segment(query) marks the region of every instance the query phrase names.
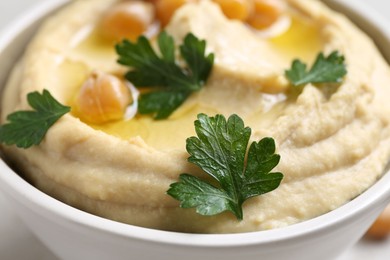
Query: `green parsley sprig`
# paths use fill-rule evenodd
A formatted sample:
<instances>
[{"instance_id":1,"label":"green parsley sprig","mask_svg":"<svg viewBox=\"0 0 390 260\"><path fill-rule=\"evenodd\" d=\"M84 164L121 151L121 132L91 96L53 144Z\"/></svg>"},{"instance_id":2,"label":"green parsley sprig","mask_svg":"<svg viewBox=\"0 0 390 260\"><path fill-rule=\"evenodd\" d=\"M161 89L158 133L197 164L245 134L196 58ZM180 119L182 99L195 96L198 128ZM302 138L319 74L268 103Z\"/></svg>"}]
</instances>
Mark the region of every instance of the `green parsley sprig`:
<instances>
[{"instance_id":1,"label":"green parsley sprig","mask_svg":"<svg viewBox=\"0 0 390 260\"><path fill-rule=\"evenodd\" d=\"M10 122L0 126L0 142L9 145L15 145L20 148L28 148L34 145L38 145L42 141L48 130L57 120L70 111L70 107L60 104L47 90L43 90L42 95L38 92L32 92L27 95L28 104L35 110L27 111L18 111L10 114L6 119Z\"/></svg>"},{"instance_id":2,"label":"green parsley sprig","mask_svg":"<svg viewBox=\"0 0 390 260\"><path fill-rule=\"evenodd\" d=\"M342 82L343 77L347 74L346 66L344 62L345 60L344 56L339 54L338 51L333 51L329 56L325 57L323 53L320 53L317 57L311 69L307 72L307 65L298 59L294 60L292 64L291 69L285 71L285 75L294 86L298 86L310 83L338 83Z\"/></svg>"},{"instance_id":3,"label":"green parsley sprig","mask_svg":"<svg viewBox=\"0 0 390 260\"><path fill-rule=\"evenodd\" d=\"M181 174L179 182L171 184L167 194L180 201L182 209L196 207L197 214L206 215L213 215L228 211L232 212L239 220L243 219L242 204L248 199L272 191L278 187L283 177L283 173L275 172L269 172L280 162L280 156L275 153L275 141L271 138L265 138L257 142L253 142L250 146L246 157L248 143L251 133L251 129L244 126L243 120L237 115L230 116L226 122L225 116L219 115L211 118L204 114L199 114L195 124L195 129L198 137L191 137L187 139L187 150L190 155L188 161L198 166L218 182L218 186L189 174Z\"/></svg>"},{"instance_id":4,"label":"green parsley sprig","mask_svg":"<svg viewBox=\"0 0 390 260\"><path fill-rule=\"evenodd\" d=\"M155 88L151 91L140 95L138 110L140 114L153 114L156 119L163 119L168 117L194 92L200 90L210 74L214 60L214 54L205 55L206 47L206 42L199 39L190 33L184 38L184 42L180 47L180 52L181 56L186 63L186 67L181 67L175 59L175 44L173 38L165 32L161 32L158 37L158 45L161 56L159 56L152 48L149 40L143 36L139 37L136 43L125 40L116 46L116 50L119 56L118 63L128 66L132 69L124 77L137 87L150 87Z\"/></svg>"}]
</instances>

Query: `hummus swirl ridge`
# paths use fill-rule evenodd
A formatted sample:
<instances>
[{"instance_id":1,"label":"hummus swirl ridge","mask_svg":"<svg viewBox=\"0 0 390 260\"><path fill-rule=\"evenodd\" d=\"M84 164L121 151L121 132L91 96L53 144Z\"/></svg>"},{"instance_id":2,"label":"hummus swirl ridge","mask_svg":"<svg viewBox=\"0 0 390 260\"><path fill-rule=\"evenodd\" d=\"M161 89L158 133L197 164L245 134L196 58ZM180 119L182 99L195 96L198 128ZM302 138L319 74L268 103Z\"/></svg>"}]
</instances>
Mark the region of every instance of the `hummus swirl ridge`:
<instances>
[{"instance_id":1,"label":"hummus swirl ridge","mask_svg":"<svg viewBox=\"0 0 390 260\"><path fill-rule=\"evenodd\" d=\"M167 29L179 44L188 31L207 41L208 52L215 52L216 59L212 73L204 89L190 98L166 123L186 122L178 128L177 124L161 137L162 141L135 135L129 138L122 138L94 128L82 122L72 114L65 115L48 132L43 142L38 146L24 150L13 147L3 147L6 153L27 180L46 193L68 204L97 215L135 225L166 230L206 233L228 233L253 231L282 227L312 218L337 208L365 191L381 176L390 157L390 101L390 69L371 40L342 15L336 13L317 0L286 0L294 14L315 24L318 29L322 51L328 53L336 49L345 56L349 72L341 86L316 87L308 84L299 95L292 92L283 72L293 61L267 41L259 37L242 23L227 20L217 6L206 0L196 4L188 4L177 11ZM248 200L244 205L244 221L238 221L229 213L208 217L200 216L192 209L180 209L176 201L166 194L169 185L176 181L180 173L193 173L203 177L203 172L186 162L185 138L193 135L193 118L180 121L190 109L201 112L221 113L227 116L236 112L252 130L252 140L272 135L278 145L277 149L282 159L276 170L282 172L285 177L279 188L267 194ZM27 93L45 88L61 103L67 104L89 71L96 69L109 72L123 72L124 68L118 65L114 53L105 53L94 56L90 53L77 47L81 38L97 24L99 15L117 0L85 0L72 2L46 21L32 41L20 63L15 68L3 95L2 122L12 111L29 108L26 99ZM180 139L174 146L168 147L173 137ZM318 54L314 51L308 58L312 59Z\"/></svg>"}]
</instances>

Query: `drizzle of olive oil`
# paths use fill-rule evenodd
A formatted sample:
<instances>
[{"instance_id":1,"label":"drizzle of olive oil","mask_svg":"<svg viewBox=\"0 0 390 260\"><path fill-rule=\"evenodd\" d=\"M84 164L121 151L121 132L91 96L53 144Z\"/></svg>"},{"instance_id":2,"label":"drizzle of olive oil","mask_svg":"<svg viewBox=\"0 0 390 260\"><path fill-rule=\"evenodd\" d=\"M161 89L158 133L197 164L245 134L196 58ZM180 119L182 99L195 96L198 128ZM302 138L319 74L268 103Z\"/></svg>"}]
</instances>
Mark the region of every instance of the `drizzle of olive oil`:
<instances>
[{"instance_id":1,"label":"drizzle of olive oil","mask_svg":"<svg viewBox=\"0 0 390 260\"><path fill-rule=\"evenodd\" d=\"M185 102L187 103L179 108L170 118L162 120L155 120L149 115L138 115L128 120L124 120L109 122L102 124L88 124L93 128L125 140L137 137L141 137L146 143L152 147L165 150L178 148L182 150L185 146L185 139L195 134L194 127L194 123L199 113L207 113L211 115L217 114L215 110L196 105L192 102ZM114 47L115 43L108 41L96 30L90 30L88 33L76 40L72 52L76 57L89 60L85 62L91 64L91 60L102 62L106 62L112 60L112 63L116 63L116 56ZM79 87L74 89L73 96L68 99L69 103L72 107L72 113L75 117L79 117L78 115L77 106L74 101L74 98L81 87L82 83L78 80ZM64 74L71 74L76 71L64 67ZM74 76L68 75L70 79Z\"/></svg>"},{"instance_id":2,"label":"drizzle of olive oil","mask_svg":"<svg viewBox=\"0 0 390 260\"><path fill-rule=\"evenodd\" d=\"M89 71L89 69L83 62L67 59L63 59L58 65L56 72L56 88L62 91L62 95L66 101L71 101L67 104L72 104L71 100L72 100L75 94L79 89L86 79Z\"/></svg>"},{"instance_id":3,"label":"drizzle of olive oil","mask_svg":"<svg viewBox=\"0 0 390 260\"><path fill-rule=\"evenodd\" d=\"M92 29L87 33L87 37L85 37L78 41L72 51L77 54L83 57L93 57L93 60L105 60L106 62L112 60L113 63L116 62L116 58L115 47L116 42L108 40L101 35L97 29Z\"/></svg>"},{"instance_id":4,"label":"drizzle of olive oil","mask_svg":"<svg viewBox=\"0 0 390 260\"><path fill-rule=\"evenodd\" d=\"M291 63L292 60L298 58L306 62L310 62L314 60L318 53L322 50L323 46L323 39L321 35L321 31L319 26L311 20L292 14L291 17L291 24L289 29L284 33L274 38L270 39L270 42L275 49L283 58Z\"/></svg>"},{"instance_id":5,"label":"drizzle of olive oil","mask_svg":"<svg viewBox=\"0 0 390 260\"><path fill-rule=\"evenodd\" d=\"M137 115L133 118L129 120L124 120L98 125L91 125L94 129L99 130L122 139L127 140L138 136L142 138L146 143L152 147L163 150L178 149L184 149L186 138L195 135L194 126L194 121L196 120L199 113L205 113L211 115L215 115L217 111L196 105L189 108L185 108L185 111L181 112L179 116L172 115L170 118L162 120L155 120L149 115Z\"/></svg>"}]
</instances>

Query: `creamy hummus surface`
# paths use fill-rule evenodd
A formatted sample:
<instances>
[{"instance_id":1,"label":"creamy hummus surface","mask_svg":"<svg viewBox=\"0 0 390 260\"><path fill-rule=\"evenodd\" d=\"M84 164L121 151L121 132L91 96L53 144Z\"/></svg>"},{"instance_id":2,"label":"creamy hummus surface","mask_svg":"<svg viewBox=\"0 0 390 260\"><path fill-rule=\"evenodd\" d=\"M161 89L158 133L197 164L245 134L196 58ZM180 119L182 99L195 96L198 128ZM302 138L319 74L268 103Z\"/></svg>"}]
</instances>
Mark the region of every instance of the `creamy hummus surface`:
<instances>
[{"instance_id":1,"label":"creamy hummus surface","mask_svg":"<svg viewBox=\"0 0 390 260\"><path fill-rule=\"evenodd\" d=\"M101 125L88 124L80 120L75 113L66 114L49 131L41 144L25 150L12 146L3 147L6 153L27 180L46 193L68 204L94 214L118 221L151 228L186 232L217 233L244 232L283 227L315 217L337 208L359 195L380 178L390 157L390 69L371 40L347 19L316 0L286 0L291 19L290 28L282 34L268 38L263 37L241 22L227 19L216 4L206 0L186 5L177 10L166 28L178 45L189 31L207 42L207 52L215 53L215 61L210 77L202 90L194 94L167 119L157 121L148 115ZM187 161L188 155L185 146L185 139L195 135L193 123L198 113L230 115L234 113L242 117L246 125L252 128L251 141L257 141L266 136L274 137L281 160L276 169L285 175L279 189L247 201L243 204L244 220L238 221L231 212L209 217L199 215L192 209L181 209L178 202L166 194L170 184L177 181L180 173L190 173L205 178L205 173ZM116 62L117 58L113 45L100 42L95 31L99 18L116 0L73 1L47 20L31 42L24 56L14 70L3 96L2 121L15 110L29 109L26 99L27 92L46 89L60 102L71 106L73 97L91 71L97 70L122 76L126 69ZM348 73L341 84L307 85L300 91L295 91L283 74L295 57L311 65L319 52L330 53L336 49L345 56Z\"/></svg>"}]
</instances>

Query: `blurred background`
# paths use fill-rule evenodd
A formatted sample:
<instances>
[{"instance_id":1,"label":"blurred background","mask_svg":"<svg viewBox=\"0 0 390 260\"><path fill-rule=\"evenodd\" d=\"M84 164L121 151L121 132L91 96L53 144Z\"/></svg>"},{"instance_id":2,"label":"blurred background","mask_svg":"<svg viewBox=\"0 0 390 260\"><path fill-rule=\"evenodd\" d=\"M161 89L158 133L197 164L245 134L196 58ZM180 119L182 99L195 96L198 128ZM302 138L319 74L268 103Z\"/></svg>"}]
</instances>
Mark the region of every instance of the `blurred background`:
<instances>
[{"instance_id":1,"label":"blurred background","mask_svg":"<svg viewBox=\"0 0 390 260\"><path fill-rule=\"evenodd\" d=\"M58 259L50 252L28 231L24 225L10 209L2 194L0 192L0 260L56 260ZM343 255L337 260L383 260L390 259L390 237L386 240L382 241L370 241L364 239ZM0 0L0 31L24 14L24 12L45 1L46 0ZM355 0L356 2L363 1L372 8L376 10L379 14L388 19L390 25L390 1L386 0ZM341 2L344 0L338 0Z\"/></svg>"},{"instance_id":2,"label":"blurred background","mask_svg":"<svg viewBox=\"0 0 390 260\"><path fill-rule=\"evenodd\" d=\"M4 28L4 27L15 19L25 11L36 5L45 1L46 0L0 0L0 30ZM360 1L365 2L373 8L375 9L390 20L390 1L386 0L369 0L371 1L363 0L354 0L358 2ZM344 0L337 0L341 2Z\"/></svg>"}]
</instances>

